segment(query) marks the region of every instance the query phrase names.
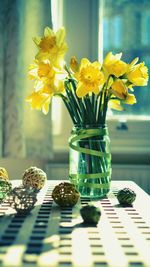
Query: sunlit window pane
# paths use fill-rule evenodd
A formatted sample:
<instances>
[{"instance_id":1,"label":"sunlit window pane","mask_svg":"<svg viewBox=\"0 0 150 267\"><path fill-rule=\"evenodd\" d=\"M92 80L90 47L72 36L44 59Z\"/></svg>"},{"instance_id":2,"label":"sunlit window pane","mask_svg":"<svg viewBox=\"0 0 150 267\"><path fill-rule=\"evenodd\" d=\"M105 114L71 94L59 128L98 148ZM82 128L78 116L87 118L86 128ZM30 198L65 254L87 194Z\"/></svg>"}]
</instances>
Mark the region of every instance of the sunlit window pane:
<instances>
[{"instance_id":1,"label":"sunlit window pane","mask_svg":"<svg viewBox=\"0 0 150 267\"><path fill-rule=\"evenodd\" d=\"M142 25L142 45L149 45L150 43L150 10L145 10L145 11L142 15L142 21L141 19Z\"/></svg>"}]
</instances>

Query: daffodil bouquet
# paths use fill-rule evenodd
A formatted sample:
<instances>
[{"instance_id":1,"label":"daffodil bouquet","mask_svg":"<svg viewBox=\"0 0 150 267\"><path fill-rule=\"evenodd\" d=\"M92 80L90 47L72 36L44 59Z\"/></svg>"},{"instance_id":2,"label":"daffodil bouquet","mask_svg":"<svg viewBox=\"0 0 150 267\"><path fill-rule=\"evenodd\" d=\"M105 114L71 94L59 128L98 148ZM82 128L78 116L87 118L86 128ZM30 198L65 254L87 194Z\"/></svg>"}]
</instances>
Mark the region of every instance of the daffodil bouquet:
<instances>
[{"instance_id":1,"label":"daffodil bouquet","mask_svg":"<svg viewBox=\"0 0 150 267\"><path fill-rule=\"evenodd\" d=\"M144 63L144 62L137 64L139 58L135 58L130 64L128 64L121 60L122 53L114 55L110 51L106 56L102 64L99 61L91 62L86 58L81 59L80 64L75 57L71 58L69 67L65 64L64 57L68 47L65 41L65 29L63 28L59 29L56 33L47 26L44 31L44 37L36 37L33 39L38 48L38 52L33 63L29 68L29 75L30 79L34 80L34 91L27 99L33 109L42 110L43 114L48 114L50 104L52 97L58 96L62 98L68 110L73 122L79 125L83 126L87 124L104 124L106 119L106 114L108 107L118 110L123 110L123 104L127 104L131 105L136 103L136 99L133 93L133 86L146 86L148 81L148 70Z\"/></svg>"},{"instance_id":2,"label":"daffodil bouquet","mask_svg":"<svg viewBox=\"0 0 150 267\"><path fill-rule=\"evenodd\" d=\"M79 63L74 55L70 60L70 62L67 66L64 59L65 54L68 48L65 39L65 28L60 28L56 33L47 26L44 31L44 36L40 37L35 37L34 40L38 50L33 63L29 68L29 76L34 82L34 90L31 95L26 98L33 109L43 110L44 115L48 113L52 97L61 97L69 113L73 123L79 129L95 128L106 125L106 116L108 108L115 109L120 111L124 109L125 104L131 105L136 103L133 87L138 86L146 86L148 82L148 69L143 62L137 64L139 58L136 58L129 64L121 60L122 53L116 54L109 52L101 63L97 61L91 62L86 58L82 58ZM103 188L105 188L106 180L107 167L105 163L107 157L104 144L99 145L95 144L93 145L89 141L89 137L97 139L100 132L94 133L87 132L83 138L83 132L76 129L75 136L70 143L71 148L77 152L82 152L83 163L88 157L88 165L91 161L91 167L85 171L90 176L75 174L72 175L72 179L81 178L80 184L86 183L88 193L90 181L93 184L95 172L97 174L95 179L99 182L98 174L103 180ZM74 145L76 141L80 141L80 145ZM92 151L98 151L95 155ZM100 159L100 163L98 163L98 156ZM102 171L106 175L101 175ZM83 139L86 143L83 144Z\"/></svg>"}]
</instances>

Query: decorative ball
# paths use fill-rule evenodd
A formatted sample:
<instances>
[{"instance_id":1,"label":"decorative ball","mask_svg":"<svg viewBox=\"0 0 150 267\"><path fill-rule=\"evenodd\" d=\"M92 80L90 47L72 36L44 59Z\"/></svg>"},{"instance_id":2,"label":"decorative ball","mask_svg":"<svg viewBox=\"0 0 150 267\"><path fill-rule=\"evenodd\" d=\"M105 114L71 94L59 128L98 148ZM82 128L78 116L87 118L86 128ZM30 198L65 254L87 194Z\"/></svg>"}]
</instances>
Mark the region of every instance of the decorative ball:
<instances>
[{"instance_id":1,"label":"decorative ball","mask_svg":"<svg viewBox=\"0 0 150 267\"><path fill-rule=\"evenodd\" d=\"M54 188L52 193L52 197L53 199L59 206L64 207L72 207L76 204L78 200L80 195L78 191L76 190L74 185L66 182L62 183L61 183Z\"/></svg>"},{"instance_id":2,"label":"decorative ball","mask_svg":"<svg viewBox=\"0 0 150 267\"><path fill-rule=\"evenodd\" d=\"M101 212L99 208L93 205L86 205L84 206L80 209L80 212L83 219L84 223L88 224L92 224L97 225L98 222L100 218L101 214Z\"/></svg>"},{"instance_id":3,"label":"decorative ball","mask_svg":"<svg viewBox=\"0 0 150 267\"><path fill-rule=\"evenodd\" d=\"M26 170L25 171L23 175L23 185L26 187L30 187L34 188L38 190L42 189L45 183L47 178L46 173L42 170L36 167L31 167Z\"/></svg>"},{"instance_id":4,"label":"decorative ball","mask_svg":"<svg viewBox=\"0 0 150 267\"><path fill-rule=\"evenodd\" d=\"M120 204L125 206L126 205L131 205L134 201L136 197L136 195L134 191L129 188L125 188L120 190L119 190L117 194L117 198Z\"/></svg>"},{"instance_id":5,"label":"decorative ball","mask_svg":"<svg viewBox=\"0 0 150 267\"><path fill-rule=\"evenodd\" d=\"M2 167L0 167L0 177L3 177L3 179L8 180L9 180L8 173L6 169Z\"/></svg>"},{"instance_id":6,"label":"decorative ball","mask_svg":"<svg viewBox=\"0 0 150 267\"><path fill-rule=\"evenodd\" d=\"M10 182L6 180L4 179L6 178L0 177L0 203L4 201L9 194L10 194L12 190L12 186Z\"/></svg>"},{"instance_id":7,"label":"decorative ball","mask_svg":"<svg viewBox=\"0 0 150 267\"><path fill-rule=\"evenodd\" d=\"M17 211L17 213L21 214L25 214L30 212L33 208L35 203L36 203L37 199L37 191L32 188L26 188L22 186L18 186L20 187L15 187L12 191L12 197L11 204L13 208Z\"/></svg>"}]
</instances>

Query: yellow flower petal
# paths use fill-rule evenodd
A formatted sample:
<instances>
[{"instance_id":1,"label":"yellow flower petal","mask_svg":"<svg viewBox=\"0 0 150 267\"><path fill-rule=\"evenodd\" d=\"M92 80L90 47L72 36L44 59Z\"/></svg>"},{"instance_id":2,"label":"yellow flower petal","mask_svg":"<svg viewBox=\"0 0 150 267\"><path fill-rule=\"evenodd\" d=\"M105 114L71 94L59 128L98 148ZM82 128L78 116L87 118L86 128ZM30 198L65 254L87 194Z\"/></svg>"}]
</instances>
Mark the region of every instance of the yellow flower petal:
<instances>
[{"instance_id":1,"label":"yellow flower petal","mask_svg":"<svg viewBox=\"0 0 150 267\"><path fill-rule=\"evenodd\" d=\"M113 63L119 60L120 60L121 56L122 58L122 53L120 53L113 55L112 52L109 52L106 56L103 63L105 65L106 63L106 65L110 63L110 62Z\"/></svg>"},{"instance_id":2,"label":"yellow flower petal","mask_svg":"<svg viewBox=\"0 0 150 267\"><path fill-rule=\"evenodd\" d=\"M39 80L37 80L34 82L34 86L35 92L37 92L43 89L44 85L43 81Z\"/></svg>"},{"instance_id":3,"label":"yellow flower petal","mask_svg":"<svg viewBox=\"0 0 150 267\"><path fill-rule=\"evenodd\" d=\"M136 58L132 60L133 61L129 64L129 68L132 69L135 64L136 66L137 61L138 63L139 58L137 56Z\"/></svg>"},{"instance_id":4,"label":"yellow flower petal","mask_svg":"<svg viewBox=\"0 0 150 267\"><path fill-rule=\"evenodd\" d=\"M93 66L100 69L101 67L101 66L100 62L96 61L92 63Z\"/></svg>"},{"instance_id":5,"label":"yellow flower petal","mask_svg":"<svg viewBox=\"0 0 150 267\"><path fill-rule=\"evenodd\" d=\"M55 80L55 89L54 94L56 94L63 93L65 90L64 85L64 81L62 80Z\"/></svg>"},{"instance_id":6,"label":"yellow flower petal","mask_svg":"<svg viewBox=\"0 0 150 267\"><path fill-rule=\"evenodd\" d=\"M65 29L66 28L62 27L56 32L56 36L57 44L59 47L63 44L66 33L65 34Z\"/></svg>"},{"instance_id":7,"label":"yellow flower petal","mask_svg":"<svg viewBox=\"0 0 150 267\"><path fill-rule=\"evenodd\" d=\"M30 79L35 79L37 76L38 66L36 62L33 63L29 65L29 69L28 74Z\"/></svg>"},{"instance_id":8,"label":"yellow flower petal","mask_svg":"<svg viewBox=\"0 0 150 267\"><path fill-rule=\"evenodd\" d=\"M49 97L44 103L42 107L42 111L45 115L48 114L49 111L49 107L51 98Z\"/></svg>"},{"instance_id":9,"label":"yellow flower petal","mask_svg":"<svg viewBox=\"0 0 150 267\"><path fill-rule=\"evenodd\" d=\"M84 83L79 82L76 90L76 93L79 98L84 97L86 94L87 96L88 91L87 93L87 88L82 84Z\"/></svg>"},{"instance_id":10,"label":"yellow flower petal","mask_svg":"<svg viewBox=\"0 0 150 267\"><path fill-rule=\"evenodd\" d=\"M44 31L44 35L45 37L49 37L54 36L54 31L50 28L48 26L46 27L45 27Z\"/></svg>"},{"instance_id":11,"label":"yellow flower petal","mask_svg":"<svg viewBox=\"0 0 150 267\"><path fill-rule=\"evenodd\" d=\"M124 110L123 109L123 107L121 105L119 100L110 100L108 105L109 105L110 108L113 109L120 111Z\"/></svg>"},{"instance_id":12,"label":"yellow flower petal","mask_svg":"<svg viewBox=\"0 0 150 267\"><path fill-rule=\"evenodd\" d=\"M80 68L82 68L89 64L90 62L87 58L83 58L81 61L81 62Z\"/></svg>"},{"instance_id":13,"label":"yellow flower petal","mask_svg":"<svg viewBox=\"0 0 150 267\"><path fill-rule=\"evenodd\" d=\"M97 93L98 95L100 91L100 87L96 87L92 89L91 88L91 92L92 92L97 95Z\"/></svg>"},{"instance_id":14,"label":"yellow flower petal","mask_svg":"<svg viewBox=\"0 0 150 267\"><path fill-rule=\"evenodd\" d=\"M34 37L33 40L36 45L39 46L39 45L41 41L41 37L37 36L38 37Z\"/></svg>"}]
</instances>

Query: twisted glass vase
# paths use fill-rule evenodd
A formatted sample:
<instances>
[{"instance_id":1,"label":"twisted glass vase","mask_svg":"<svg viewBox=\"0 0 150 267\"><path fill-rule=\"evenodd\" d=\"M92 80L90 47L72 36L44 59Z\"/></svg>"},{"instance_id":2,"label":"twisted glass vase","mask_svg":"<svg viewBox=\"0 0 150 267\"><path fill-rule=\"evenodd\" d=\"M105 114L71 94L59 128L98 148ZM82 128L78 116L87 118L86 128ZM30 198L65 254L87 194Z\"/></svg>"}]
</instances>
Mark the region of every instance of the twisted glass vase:
<instances>
[{"instance_id":1,"label":"twisted glass vase","mask_svg":"<svg viewBox=\"0 0 150 267\"><path fill-rule=\"evenodd\" d=\"M80 193L82 197L87 197L95 199L103 198L108 193L110 189L111 173L111 165L110 142L107 126L103 125L95 126L91 126L80 127L75 125L72 130L71 135L69 141L70 152L69 169L69 174L70 182L74 184L76 188Z\"/></svg>"}]
</instances>

